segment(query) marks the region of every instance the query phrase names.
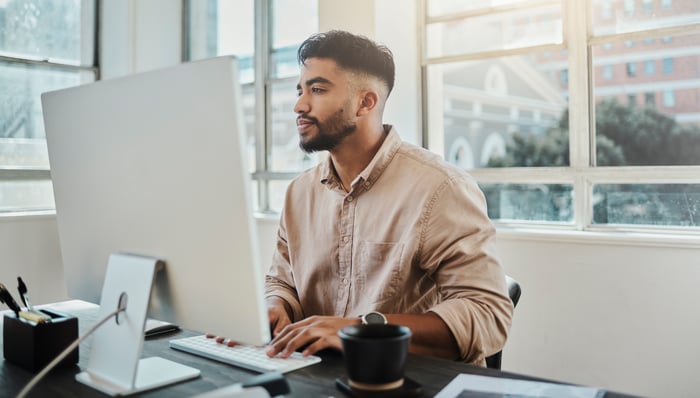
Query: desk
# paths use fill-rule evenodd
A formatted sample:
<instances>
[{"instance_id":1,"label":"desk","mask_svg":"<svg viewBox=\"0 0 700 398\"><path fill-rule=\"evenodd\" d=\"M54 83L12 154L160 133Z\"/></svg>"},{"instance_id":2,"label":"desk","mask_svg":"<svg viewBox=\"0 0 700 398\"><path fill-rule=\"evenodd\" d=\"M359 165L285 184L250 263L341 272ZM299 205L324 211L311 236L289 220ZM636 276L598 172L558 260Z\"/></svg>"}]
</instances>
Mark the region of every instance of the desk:
<instances>
[{"instance_id":1,"label":"desk","mask_svg":"<svg viewBox=\"0 0 700 398\"><path fill-rule=\"evenodd\" d=\"M191 331L181 331L176 333L145 340L143 351L143 357L157 356L178 362L201 370L201 377L188 381L144 393L139 396L147 397L187 397L246 380L258 373L252 372L168 348L169 339L191 336L201 334ZM418 355L409 355L405 375L422 384L425 397L432 397L460 373L467 373L480 375L542 381L541 379L469 365L463 363ZM317 354L323 358L321 363L286 374L291 390L290 397L345 397L335 386L335 378L345 374L342 354L330 350ZM107 396L78 382L73 378L81 370L77 367L54 370L32 390L29 397L105 397ZM4 360L0 365L0 397L15 396L34 375ZM76 300L47 306L66 313L78 315L81 335L91 326L79 321L86 311L96 311L96 307ZM79 368L86 368L88 359L90 338L80 345ZM605 396L609 398L617 398L630 397L623 394L608 392Z\"/></svg>"}]
</instances>

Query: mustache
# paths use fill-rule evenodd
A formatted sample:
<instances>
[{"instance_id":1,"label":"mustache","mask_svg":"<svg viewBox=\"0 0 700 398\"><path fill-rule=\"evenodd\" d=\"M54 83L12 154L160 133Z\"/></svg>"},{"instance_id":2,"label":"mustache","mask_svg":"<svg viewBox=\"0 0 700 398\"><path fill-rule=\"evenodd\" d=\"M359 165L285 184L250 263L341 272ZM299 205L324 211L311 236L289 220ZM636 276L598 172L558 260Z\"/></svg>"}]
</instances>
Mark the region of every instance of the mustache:
<instances>
[{"instance_id":1,"label":"mustache","mask_svg":"<svg viewBox=\"0 0 700 398\"><path fill-rule=\"evenodd\" d=\"M318 124L318 119L305 113L304 114L300 114L296 119L297 123L302 119L309 121L315 124Z\"/></svg>"}]
</instances>

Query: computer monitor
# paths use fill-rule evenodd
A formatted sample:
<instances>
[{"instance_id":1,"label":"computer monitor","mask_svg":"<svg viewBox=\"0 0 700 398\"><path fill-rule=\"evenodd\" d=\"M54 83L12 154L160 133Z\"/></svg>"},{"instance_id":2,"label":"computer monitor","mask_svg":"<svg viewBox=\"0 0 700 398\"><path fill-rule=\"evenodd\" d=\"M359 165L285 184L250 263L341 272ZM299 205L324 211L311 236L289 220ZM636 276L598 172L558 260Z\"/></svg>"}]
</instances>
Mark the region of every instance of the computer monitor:
<instances>
[{"instance_id":1,"label":"computer monitor","mask_svg":"<svg viewBox=\"0 0 700 398\"><path fill-rule=\"evenodd\" d=\"M256 227L252 211L251 191L236 60L232 57L219 57L42 94L42 101L55 201L58 232L69 297L98 303L109 256L114 253L130 253L159 258L165 262L164 270L156 275L148 316L176 323L186 328L228 337L243 342L260 345L269 341L270 333L263 293L263 271L259 264Z\"/></svg>"}]
</instances>

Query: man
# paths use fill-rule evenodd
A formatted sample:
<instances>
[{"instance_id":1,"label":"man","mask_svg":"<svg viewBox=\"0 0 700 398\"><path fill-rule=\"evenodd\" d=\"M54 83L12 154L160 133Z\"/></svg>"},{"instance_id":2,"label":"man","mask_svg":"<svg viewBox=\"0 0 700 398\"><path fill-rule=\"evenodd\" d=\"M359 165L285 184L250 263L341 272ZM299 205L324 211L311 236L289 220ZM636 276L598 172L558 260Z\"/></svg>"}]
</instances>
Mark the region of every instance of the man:
<instances>
[{"instance_id":1,"label":"man","mask_svg":"<svg viewBox=\"0 0 700 398\"><path fill-rule=\"evenodd\" d=\"M466 173L424 149L402 142L392 126L382 124L383 109L394 84L394 63L391 51L365 38L341 31L332 31L311 36L298 49L298 59L301 69L295 109L301 148L305 151L328 151L329 158L292 181L287 191L278 233L277 249L266 279L266 295L273 338L267 350L268 355L288 356L301 347L305 356L326 348L343 349L337 331L346 326L359 324L363 315L375 310L390 323L404 325L412 329L410 351L484 365L486 357L502 349L510 326L513 307L506 293L504 273L495 256L493 239L495 231L487 216L484 197L474 180Z\"/></svg>"}]
</instances>

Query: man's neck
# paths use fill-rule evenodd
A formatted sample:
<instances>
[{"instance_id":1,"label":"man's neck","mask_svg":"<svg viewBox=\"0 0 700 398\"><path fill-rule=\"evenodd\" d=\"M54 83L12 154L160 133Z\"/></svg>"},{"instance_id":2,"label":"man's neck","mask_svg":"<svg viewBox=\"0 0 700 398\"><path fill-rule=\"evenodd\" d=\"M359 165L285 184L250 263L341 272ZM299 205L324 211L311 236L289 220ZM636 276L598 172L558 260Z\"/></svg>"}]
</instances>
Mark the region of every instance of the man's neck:
<instances>
[{"instance_id":1,"label":"man's neck","mask_svg":"<svg viewBox=\"0 0 700 398\"><path fill-rule=\"evenodd\" d=\"M352 181L364 170L374 157L378 151L387 135L382 124L377 127L375 127L370 131L358 131L344 141L336 148L330 152L330 156L341 183L346 192L350 191Z\"/></svg>"}]
</instances>

